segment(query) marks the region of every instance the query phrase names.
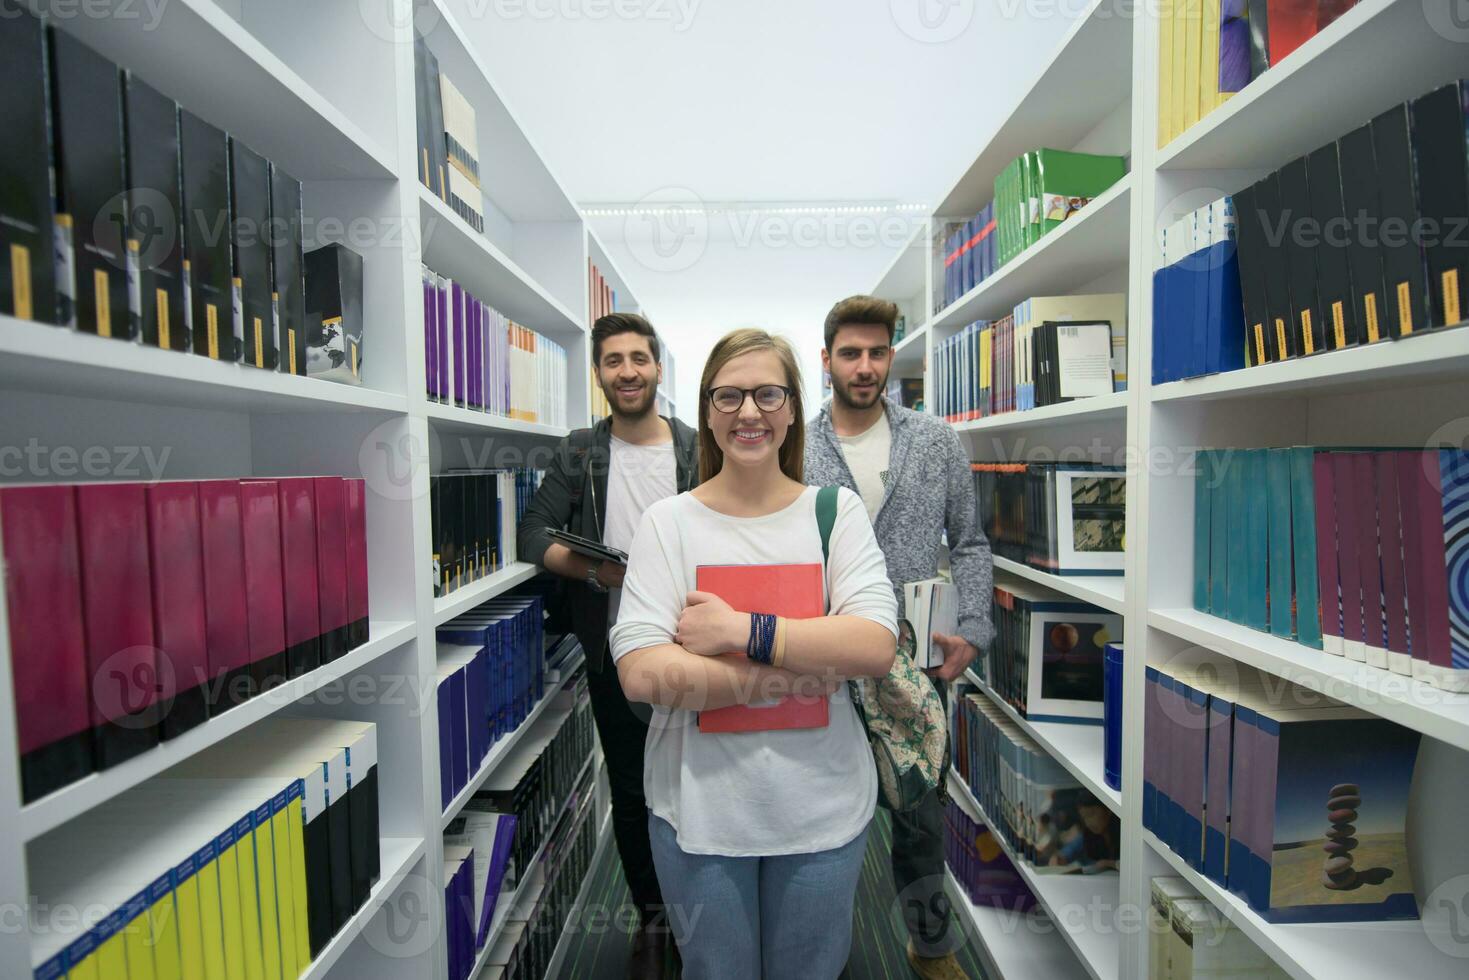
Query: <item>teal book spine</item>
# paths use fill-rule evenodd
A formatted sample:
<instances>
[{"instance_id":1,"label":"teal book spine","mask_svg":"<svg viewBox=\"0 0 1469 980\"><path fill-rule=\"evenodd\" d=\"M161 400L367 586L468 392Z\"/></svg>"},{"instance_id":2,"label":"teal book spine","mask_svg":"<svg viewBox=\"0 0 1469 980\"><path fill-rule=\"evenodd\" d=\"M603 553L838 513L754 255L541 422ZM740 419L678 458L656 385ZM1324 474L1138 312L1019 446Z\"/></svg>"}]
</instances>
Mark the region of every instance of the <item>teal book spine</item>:
<instances>
[{"instance_id":1,"label":"teal book spine","mask_svg":"<svg viewBox=\"0 0 1469 980\"><path fill-rule=\"evenodd\" d=\"M1196 452L1195 460L1193 566L1194 579L1193 604L1194 609L1201 612L1210 612L1210 578L1211 564L1210 543L1212 526L1210 509L1211 495L1210 483L1213 469L1212 459L1213 453L1207 449Z\"/></svg>"},{"instance_id":2,"label":"teal book spine","mask_svg":"<svg viewBox=\"0 0 1469 980\"><path fill-rule=\"evenodd\" d=\"M1227 577L1227 619L1242 625L1247 622L1249 603L1248 599L1249 579L1248 571L1249 549L1248 545L1249 533L1247 492L1250 463L1248 450L1231 450L1226 488L1229 509L1227 535L1228 558Z\"/></svg>"},{"instance_id":3,"label":"teal book spine","mask_svg":"<svg viewBox=\"0 0 1469 980\"><path fill-rule=\"evenodd\" d=\"M1266 486L1267 476L1267 449L1247 450L1245 476L1246 538L1246 595L1243 624L1263 632L1270 629L1268 609L1269 564L1269 519L1266 495L1259 492L1259 488Z\"/></svg>"},{"instance_id":4,"label":"teal book spine","mask_svg":"<svg viewBox=\"0 0 1469 980\"><path fill-rule=\"evenodd\" d=\"M1310 447L1295 447L1290 450L1291 485L1292 548L1296 613L1296 638L1299 643L1319 650L1323 648L1319 596L1314 477L1314 450Z\"/></svg>"},{"instance_id":5,"label":"teal book spine","mask_svg":"<svg viewBox=\"0 0 1469 980\"><path fill-rule=\"evenodd\" d=\"M1211 471L1209 475L1210 489L1211 544L1210 553L1210 613L1223 619L1228 617L1227 586L1229 547L1229 508L1228 473L1234 458L1232 450L1210 450Z\"/></svg>"},{"instance_id":6,"label":"teal book spine","mask_svg":"<svg viewBox=\"0 0 1469 980\"><path fill-rule=\"evenodd\" d=\"M1293 607L1291 483L1291 449L1268 449L1266 458L1267 480L1269 586L1268 603L1270 633L1276 636L1290 638L1294 636Z\"/></svg>"}]
</instances>

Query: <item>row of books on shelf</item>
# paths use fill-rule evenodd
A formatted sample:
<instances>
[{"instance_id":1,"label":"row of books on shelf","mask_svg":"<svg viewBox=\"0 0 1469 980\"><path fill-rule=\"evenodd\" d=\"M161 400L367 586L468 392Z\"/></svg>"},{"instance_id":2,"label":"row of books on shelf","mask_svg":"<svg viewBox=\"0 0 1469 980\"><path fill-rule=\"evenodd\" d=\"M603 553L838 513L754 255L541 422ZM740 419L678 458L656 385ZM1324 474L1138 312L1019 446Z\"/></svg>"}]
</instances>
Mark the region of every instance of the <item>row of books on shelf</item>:
<instances>
[{"instance_id":1,"label":"row of books on shelf","mask_svg":"<svg viewBox=\"0 0 1469 980\"><path fill-rule=\"evenodd\" d=\"M885 394L890 403L901 405L906 408L923 411L923 393L924 381L923 377L913 378L905 378L891 377Z\"/></svg>"},{"instance_id":2,"label":"row of books on shelf","mask_svg":"<svg viewBox=\"0 0 1469 980\"><path fill-rule=\"evenodd\" d=\"M283 169L155 89L131 68L121 68L66 32L41 20L10 0L0 3L0 55L10 72L0 98L0 120L14 137L0 169L6 192L0 203L0 314L73 328L88 333L290 373L361 383L362 258L339 244L304 253L302 184Z\"/></svg>"},{"instance_id":3,"label":"row of books on shelf","mask_svg":"<svg viewBox=\"0 0 1469 980\"><path fill-rule=\"evenodd\" d=\"M1027 152L1011 161L995 179L993 201L972 218L951 229L942 248L944 285L940 309L947 307L1085 207L1124 176L1127 168L1123 157L1043 148Z\"/></svg>"},{"instance_id":4,"label":"row of books on shelf","mask_svg":"<svg viewBox=\"0 0 1469 980\"><path fill-rule=\"evenodd\" d=\"M1200 455L1194 486L1193 608L1317 649L1455 691L1469 690L1469 657L1459 626L1469 617L1469 591L1463 571L1469 558L1463 546L1469 521L1469 452L1459 449L1350 450L1297 447L1285 449L1205 450Z\"/></svg>"},{"instance_id":5,"label":"row of books on shelf","mask_svg":"<svg viewBox=\"0 0 1469 980\"><path fill-rule=\"evenodd\" d=\"M551 737L543 750L514 769L497 772L451 822L445 832L446 885L450 930L450 975L463 976L457 969L469 970L480 952L502 934L507 923L528 910L513 900L525 900L531 878L555 864L552 853L558 841L564 844L565 817L589 801L596 774L589 765L593 747L589 696L583 676L558 696L563 702L542 717L527 737Z\"/></svg>"},{"instance_id":6,"label":"row of books on shelf","mask_svg":"<svg viewBox=\"0 0 1469 980\"><path fill-rule=\"evenodd\" d=\"M989 697L965 682L954 691L950 712L951 740L954 767L986 815L994 822L993 830L1016 857L1038 874L1091 874L1116 872L1120 858L1121 832L1119 818L1026 733Z\"/></svg>"},{"instance_id":7,"label":"row of books on shelf","mask_svg":"<svg viewBox=\"0 0 1469 980\"><path fill-rule=\"evenodd\" d=\"M335 659L367 641L369 609L365 487L362 480L302 478L12 486L0 490L10 669L14 680L22 796L28 803L98 770L111 768L258 694Z\"/></svg>"},{"instance_id":8,"label":"row of books on shelf","mask_svg":"<svg viewBox=\"0 0 1469 980\"><path fill-rule=\"evenodd\" d=\"M1166 145L1287 56L1353 6L1357 0L1174 0L1159 6L1159 147Z\"/></svg>"},{"instance_id":9,"label":"row of books on shelf","mask_svg":"<svg viewBox=\"0 0 1469 980\"><path fill-rule=\"evenodd\" d=\"M1056 721L1100 724L1103 720L1105 647L1122 641L1123 617L1034 583L1001 573L995 575L993 614L996 635L983 663L983 679L1000 698L1031 721Z\"/></svg>"},{"instance_id":10,"label":"row of books on shelf","mask_svg":"<svg viewBox=\"0 0 1469 980\"><path fill-rule=\"evenodd\" d=\"M946 806L944 819L946 831L944 841L946 862L970 902L975 905L1019 913L1029 912L1038 907L1036 898L988 825L971 818L955 800L951 799Z\"/></svg>"},{"instance_id":11,"label":"row of books on shelf","mask_svg":"<svg viewBox=\"0 0 1469 980\"><path fill-rule=\"evenodd\" d=\"M567 353L561 345L529 328L515 323L469 292L465 287L422 266L424 310L426 390L429 400L519 420L563 427L567 424Z\"/></svg>"},{"instance_id":12,"label":"row of books on shelf","mask_svg":"<svg viewBox=\"0 0 1469 980\"><path fill-rule=\"evenodd\" d=\"M489 601L437 628L437 692L442 806L447 807L480 768L494 743L517 729L544 694L547 652L541 596L512 593Z\"/></svg>"},{"instance_id":13,"label":"row of books on shelf","mask_svg":"<svg viewBox=\"0 0 1469 980\"><path fill-rule=\"evenodd\" d=\"M483 234L485 212L478 155L478 131L475 108L442 70L425 37L415 30L415 112L417 128L417 158L420 180L474 230Z\"/></svg>"},{"instance_id":14,"label":"row of books on shelf","mask_svg":"<svg viewBox=\"0 0 1469 980\"><path fill-rule=\"evenodd\" d=\"M1205 661L1146 667L1143 824L1194 869L1241 898L1264 919L1273 922L1357 921L1416 918L1408 798L1421 738L1417 732L1235 662Z\"/></svg>"},{"instance_id":15,"label":"row of books on shelf","mask_svg":"<svg viewBox=\"0 0 1469 980\"><path fill-rule=\"evenodd\" d=\"M596 807L593 800L594 773L589 771L576 795L574 809L569 807L560 827L547 845L538 872L540 888L534 894L534 902L521 905L508 913L502 938L486 959L482 976L487 980L539 980L546 975L560 939L572 914L577 897L591 871L597 845Z\"/></svg>"},{"instance_id":16,"label":"row of books on shelf","mask_svg":"<svg viewBox=\"0 0 1469 980\"><path fill-rule=\"evenodd\" d=\"M1469 148L1463 135L1469 115L1469 82L1457 81L1385 111L1366 124L1263 177L1259 181L1182 218L1165 232L1164 265L1154 276L1154 379L1166 381L1407 337L1463 321L1460 291L1469 272L1469 248L1453 230L1469 222Z\"/></svg>"},{"instance_id":17,"label":"row of books on shelf","mask_svg":"<svg viewBox=\"0 0 1469 980\"><path fill-rule=\"evenodd\" d=\"M1092 464L1030 463L972 463L973 478L979 527L983 530L994 555L1052 574L1120 576L1124 573L1126 474L1121 468Z\"/></svg>"},{"instance_id":18,"label":"row of books on shelf","mask_svg":"<svg viewBox=\"0 0 1469 980\"><path fill-rule=\"evenodd\" d=\"M430 476L430 498L434 595L439 598L516 562L516 533L521 516L540 482L542 470L488 470L462 469Z\"/></svg>"},{"instance_id":19,"label":"row of books on shelf","mask_svg":"<svg viewBox=\"0 0 1469 980\"><path fill-rule=\"evenodd\" d=\"M1127 301L1124 293L1031 297L1016 306L1010 315L995 321L976 321L936 344L933 356L933 391L938 415L955 423L1015 411L1021 411L1127 389Z\"/></svg>"},{"instance_id":20,"label":"row of books on shelf","mask_svg":"<svg viewBox=\"0 0 1469 980\"><path fill-rule=\"evenodd\" d=\"M589 299L588 320L589 328L594 327L598 318L617 311L617 294L595 263L589 257L588 264L588 295ZM590 376L590 407L593 420L610 416L610 409L605 393L600 386L598 366L594 364Z\"/></svg>"},{"instance_id":21,"label":"row of books on shelf","mask_svg":"<svg viewBox=\"0 0 1469 980\"><path fill-rule=\"evenodd\" d=\"M381 874L377 729L372 723L272 717L36 840L28 852L28 882L33 895L32 962L36 980L70 977L153 977L300 976L365 902Z\"/></svg>"},{"instance_id":22,"label":"row of books on shelf","mask_svg":"<svg viewBox=\"0 0 1469 980\"><path fill-rule=\"evenodd\" d=\"M1253 980L1286 980L1290 975L1182 877L1152 877L1146 927L1148 932L1148 980L1214 980L1226 977L1247 977Z\"/></svg>"}]
</instances>

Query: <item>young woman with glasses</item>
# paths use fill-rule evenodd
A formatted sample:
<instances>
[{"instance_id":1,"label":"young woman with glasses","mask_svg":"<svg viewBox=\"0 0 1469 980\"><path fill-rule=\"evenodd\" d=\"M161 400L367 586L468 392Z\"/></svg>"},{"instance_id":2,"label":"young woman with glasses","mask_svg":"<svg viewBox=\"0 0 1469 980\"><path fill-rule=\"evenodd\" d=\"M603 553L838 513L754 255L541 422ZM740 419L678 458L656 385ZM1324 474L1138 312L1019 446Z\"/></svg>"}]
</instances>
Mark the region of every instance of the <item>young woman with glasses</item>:
<instances>
[{"instance_id":1,"label":"young woman with glasses","mask_svg":"<svg viewBox=\"0 0 1469 980\"><path fill-rule=\"evenodd\" d=\"M804 418L798 369L789 344L762 331L747 329L730 333L717 343L702 374L699 419L701 483L695 490L656 502L646 511L632 546L618 621L611 634L612 653L627 697L654 706L645 754L645 786L655 864L688 980L830 979L841 972L850 946L852 903L878 788L869 747L843 682L853 676L884 676L892 666L896 636L896 600L863 503L853 492L840 489L825 565L816 513L817 489L802 484ZM827 615L796 619L736 611L719 597L696 589L701 566L807 566ZM823 723L810 727L729 731L701 730L698 714L735 705L759 705L793 694L826 700Z\"/></svg>"}]
</instances>

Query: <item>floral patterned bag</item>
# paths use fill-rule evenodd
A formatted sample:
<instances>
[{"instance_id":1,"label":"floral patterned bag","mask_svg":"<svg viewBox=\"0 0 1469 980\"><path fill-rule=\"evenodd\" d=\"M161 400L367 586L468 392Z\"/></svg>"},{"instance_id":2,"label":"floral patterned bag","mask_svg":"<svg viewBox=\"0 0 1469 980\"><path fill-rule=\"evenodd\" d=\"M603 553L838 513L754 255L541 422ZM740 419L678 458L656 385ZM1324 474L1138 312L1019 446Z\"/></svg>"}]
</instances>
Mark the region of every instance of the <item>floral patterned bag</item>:
<instances>
[{"instance_id":1,"label":"floral patterned bag","mask_svg":"<svg viewBox=\"0 0 1469 980\"><path fill-rule=\"evenodd\" d=\"M900 650L889 673L883 678L864 677L848 680L848 689L872 750L879 783L879 801L885 808L900 812L914 809L927 793L937 788L942 802L947 802L946 775L949 756L949 736L945 707L931 679ZM836 517L837 487L821 487L816 498L816 512L825 561L829 556L829 539Z\"/></svg>"}]
</instances>

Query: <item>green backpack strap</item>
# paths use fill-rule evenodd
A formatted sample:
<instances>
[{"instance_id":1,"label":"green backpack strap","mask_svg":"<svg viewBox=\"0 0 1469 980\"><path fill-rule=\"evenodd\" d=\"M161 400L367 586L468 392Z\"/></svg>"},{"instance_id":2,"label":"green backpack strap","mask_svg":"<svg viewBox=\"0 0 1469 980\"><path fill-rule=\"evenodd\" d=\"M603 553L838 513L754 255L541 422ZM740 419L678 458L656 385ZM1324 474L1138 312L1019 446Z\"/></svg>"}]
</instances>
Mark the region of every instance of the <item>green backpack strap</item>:
<instances>
[{"instance_id":1,"label":"green backpack strap","mask_svg":"<svg viewBox=\"0 0 1469 980\"><path fill-rule=\"evenodd\" d=\"M818 491L815 504L815 509L823 552L823 565L829 562L830 537L836 519L838 490L838 486L823 486Z\"/></svg>"}]
</instances>

